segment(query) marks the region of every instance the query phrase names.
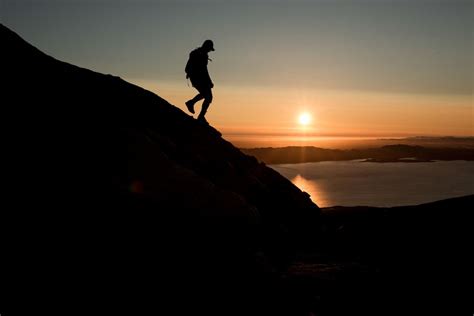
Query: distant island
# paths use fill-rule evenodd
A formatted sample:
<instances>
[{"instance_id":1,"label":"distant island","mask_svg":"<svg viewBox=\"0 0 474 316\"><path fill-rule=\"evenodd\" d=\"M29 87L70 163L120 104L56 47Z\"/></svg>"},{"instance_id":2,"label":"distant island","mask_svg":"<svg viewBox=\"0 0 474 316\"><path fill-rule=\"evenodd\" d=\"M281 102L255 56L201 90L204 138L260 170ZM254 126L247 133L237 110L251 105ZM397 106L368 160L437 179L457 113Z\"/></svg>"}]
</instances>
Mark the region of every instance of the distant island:
<instances>
[{"instance_id":1,"label":"distant island","mask_svg":"<svg viewBox=\"0 0 474 316\"><path fill-rule=\"evenodd\" d=\"M375 141L379 143L379 146L386 145L399 144L428 147L447 148L469 148L474 149L474 136L463 136L465 137L457 136L412 136L414 137L398 138L380 138Z\"/></svg>"},{"instance_id":2,"label":"distant island","mask_svg":"<svg viewBox=\"0 0 474 316\"><path fill-rule=\"evenodd\" d=\"M388 145L377 148L351 149L327 149L309 146L305 147L292 146L288 147L274 148L270 147L266 148L253 148L241 149L244 153L254 156L261 161L270 164L296 163L332 161L362 160L365 162L376 162L380 163L393 162L413 163L420 162L432 162L436 160L450 161L451 160L459 160L474 161L474 148L454 147L428 147L399 144L394 145Z\"/></svg>"}]
</instances>

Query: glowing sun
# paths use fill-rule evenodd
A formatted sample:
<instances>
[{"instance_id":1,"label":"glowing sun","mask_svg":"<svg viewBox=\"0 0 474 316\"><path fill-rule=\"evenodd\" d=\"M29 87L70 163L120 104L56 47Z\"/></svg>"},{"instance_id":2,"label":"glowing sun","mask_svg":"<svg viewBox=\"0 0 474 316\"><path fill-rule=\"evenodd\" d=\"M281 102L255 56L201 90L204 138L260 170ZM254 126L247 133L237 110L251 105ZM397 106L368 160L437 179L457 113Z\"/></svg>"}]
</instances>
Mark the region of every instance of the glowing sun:
<instances>
[{"instance_id":1,"label":"glowing sun","mask_svg":"<svg viewBox=\"0 0 474 316\"><path fill-rule=\"evenodd\" d=\"M310 124L312 120L312 118L310 114L306 112L305 113L301 113L298 118L298 123L301 125L305 126Z\"/></svg>"}]
</instances>

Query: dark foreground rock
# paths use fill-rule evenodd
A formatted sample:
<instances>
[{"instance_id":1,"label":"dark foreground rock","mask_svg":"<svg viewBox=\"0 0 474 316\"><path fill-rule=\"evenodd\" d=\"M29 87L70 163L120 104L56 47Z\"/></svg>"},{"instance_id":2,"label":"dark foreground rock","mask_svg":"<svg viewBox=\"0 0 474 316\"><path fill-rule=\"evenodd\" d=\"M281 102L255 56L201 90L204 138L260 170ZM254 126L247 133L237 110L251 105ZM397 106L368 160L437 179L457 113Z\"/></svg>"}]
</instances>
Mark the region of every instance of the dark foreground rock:
<instances>
[{"instance_id":1,"label":"dark foreground rock","mask_svg":"<svg viewBox=\"0 0 474 316\"><path fill-rule=\"evenodd\" d=\"M474 195L415 206L384 208L358 207L341 207L323 208L321 217L322 231L317 247L300 254L288 271L287 282L305 298L308 309L319 315L344 315L353 313L359 315L428 315L433 314L456 315L466 315L474 312L472 285L474 280L473 275L472 241L474 237L473 217Z\"/></svg>"}]
</instances>

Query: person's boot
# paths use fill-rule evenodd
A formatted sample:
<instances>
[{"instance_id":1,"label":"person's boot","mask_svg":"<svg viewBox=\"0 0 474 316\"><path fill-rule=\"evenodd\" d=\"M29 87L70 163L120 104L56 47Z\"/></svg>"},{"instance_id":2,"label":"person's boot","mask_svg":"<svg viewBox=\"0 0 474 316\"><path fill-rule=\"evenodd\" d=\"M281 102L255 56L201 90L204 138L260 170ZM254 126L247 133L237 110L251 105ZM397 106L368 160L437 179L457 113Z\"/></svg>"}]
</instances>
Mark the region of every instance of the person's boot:
<instances>
[{"instance_id":1,"label":"person's boot","mask_svg":"<svg viewBox=\"0 0 474 316\"><path fill-rule=\"evenodd\" d=\"M205 118L205 114L206 114L208 109L210 105L210 103L206 101L204 101L202 105L201 111L197 119L199 121L208 125L210 125L209 124Z\"/></svg>"},{"instance_id":2,"label":"person's boot","mask_svg":"<svg viewBox=\"0 0 474 316\"><path fill-rule=\"evenodd\" d=\"M185 102L187 108L190 113L195 114L194 105L195 104L192 100L188 100L190 101Z\"/></svg>"},{"instance_id":3,"label":"person's boot","mask_svg":"<svg viewBox=\"0 0 474 316\"><path fill-rule=\"evenodd\" d=\"M199 115L197 119L197 121L206 125L209 125L209 122L205 119L204 115Z\"/></svg>"}]
</instances>

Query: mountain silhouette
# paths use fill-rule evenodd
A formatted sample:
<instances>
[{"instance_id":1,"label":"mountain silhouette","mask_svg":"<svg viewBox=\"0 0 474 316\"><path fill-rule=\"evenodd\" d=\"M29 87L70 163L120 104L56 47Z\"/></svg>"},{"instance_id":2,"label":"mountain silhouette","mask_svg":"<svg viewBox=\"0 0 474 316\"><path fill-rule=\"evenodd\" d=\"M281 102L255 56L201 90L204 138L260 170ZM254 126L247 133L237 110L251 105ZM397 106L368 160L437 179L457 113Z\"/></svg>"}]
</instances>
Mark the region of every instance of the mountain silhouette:
<instances>
[{"instance_id":1,"label":"mountain silhouette","mask_svg":"<svg viewBox=\"0 0 474 316\"><path fill-rule=\"evenodd\" d=\"M157 95L112 75L105 75L57 60L41 52L4 26L0 25L3 106L12 128L4 144L7 150L5 166L11 205L3 214L5 249L10 282L9 302L22 295L25 287L35 295L44 294L42 284L75 291L84 285L88 294L82 306L99 300L102 307L126 304L134 310L147 307L157 312L173 307L178 315L188 311L210 314L250 314L273 305L276 313L284 312L285 304L268 304L284 294L272 286L275 273L289 262L298 245L313 241L320 211L307 195L279 174L224 140L216 129L201 124ZM74 301L78 297L61 294L62 299ZM112 301L100 297L103 292L113 295Z\"/></svg>"},{"instance_id":2,"label":"mountain silhouette","mask_svg":"<svg viewBox=\"0 0 474 316\"><path fill-rule=\"evenodd\" d=\"M5 89L9 102L9 108L14 111L21 111L25 119L33 121L36 126L42 126L32 137L37 137L43 133L51 133L55 138L41 140L45 146L56 143L65 149L76 140L74 147L90 146L94 161L88 159L82 162L93 163L105 171L113 172L112 167L121 167L110 179L110 189L127 192L133 185L142 187L141 196L151 196L170 207L196 209L219 216L233 213L253 217L262 213L276 213L276 209L292 208L290 214L317 214L318 209L307 196L286 179L254 158L243 153L221 137L220 133L211 127L201 125L183 112L155 94L110 75L104 75L59 61L42 53L2 25L0 34L5 47L2 51L4 76L9 79ZM153 127L130 128L114 127L102 128L92 123L106 124L132 122L149 123ZM98 166L107 156L107 166ZM123 162L122 166L114 165Z\"/></svg>"}]
</instances>

